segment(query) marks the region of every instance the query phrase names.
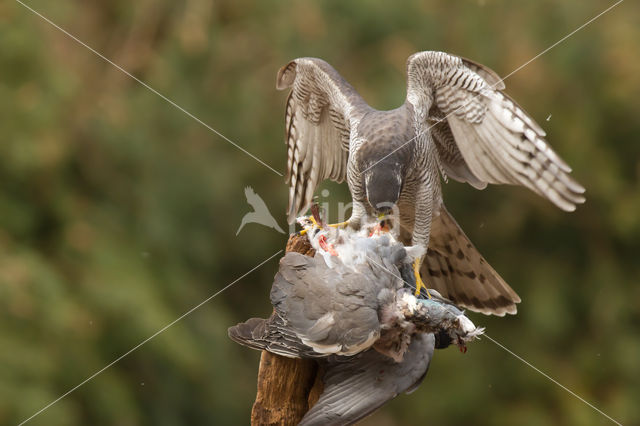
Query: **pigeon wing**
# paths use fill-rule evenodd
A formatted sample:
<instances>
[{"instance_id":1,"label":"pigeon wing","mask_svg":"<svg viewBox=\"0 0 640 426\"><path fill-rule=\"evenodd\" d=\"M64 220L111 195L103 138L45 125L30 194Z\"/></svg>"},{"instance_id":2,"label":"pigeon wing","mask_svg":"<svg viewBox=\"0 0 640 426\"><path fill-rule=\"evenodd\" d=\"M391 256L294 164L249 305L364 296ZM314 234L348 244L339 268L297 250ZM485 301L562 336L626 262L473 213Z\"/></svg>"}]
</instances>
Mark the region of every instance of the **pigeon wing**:
<instances>
[{"instance_id":1,"label":"pigeon wing","mask_svg":"<svg viewBox=\"0 0 640 426\"><path fill-rule=\"evenodd\" d=\"M271 292L271 301L277 313L304 343L320 353L354 354L369 348L379 336L380 328L378 317L379 303L377 297L379 293L378 286L388 284L389 278L375 279L365 271L355 272L339 264L330 269L319 254L314 258L290 251L281 259L279 271L276 275Z\"/></svg>"},{"instance_id":2,"label":"pigeon wing","mask_svg":"<svg viewBox=\"0 0 640 426\"><path fill-rule=\"evenodd\" d=\"M300 422L300 426L313 426L328 425L333 426L350 425L365 417L402 392L411 392L417 387L426 375L434 351L435 339L433 334L419 334L414 337L402 362L398 363L374 350L369 350L352 357L341 357L333 356L327 359L324 365L325 373L323 378L324 390L318 401Z\"/></svg>"},{"instance_id":3,"label":"pigeon wing","mask_svg":"<svg viewBox=\"0 0 640 426\"><path fill-rule=\"evenodd\" d=\"M314 358L328 356L325 354L320 354L316 352L310 347L301 342L294 331L284 323L284 321L278 315L274 314L269 319L252 318L228 329L228 334L231 339L240 344L258 350L265 350L275 354L291 358Z\"/></svg>"}]
</instances>

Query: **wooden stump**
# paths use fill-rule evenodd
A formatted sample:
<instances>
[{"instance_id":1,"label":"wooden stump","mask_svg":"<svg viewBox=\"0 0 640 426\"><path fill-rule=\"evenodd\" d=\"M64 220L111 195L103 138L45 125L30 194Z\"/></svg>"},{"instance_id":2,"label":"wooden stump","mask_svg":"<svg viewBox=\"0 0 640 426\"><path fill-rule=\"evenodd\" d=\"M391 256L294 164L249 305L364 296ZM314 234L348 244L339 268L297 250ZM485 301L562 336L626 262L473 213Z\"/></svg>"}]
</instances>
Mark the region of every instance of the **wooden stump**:
<instances>
[{"instance_id":1,"label":"wooden stump","mask_svg":"<svg viewBox=\"0 0 640 426\"><path fill-rule=\"evenodd\" d=\"M251 416L251 425L297 425L305 414L318 400L323 388L321 372L315 360L295 359L280 356L263 351L261 355L258 375L256 399L253 406ZM310 256L316 254L306 236L292 234L287 242L286 251L293 251Z\"/></svg>"}]
</instances>

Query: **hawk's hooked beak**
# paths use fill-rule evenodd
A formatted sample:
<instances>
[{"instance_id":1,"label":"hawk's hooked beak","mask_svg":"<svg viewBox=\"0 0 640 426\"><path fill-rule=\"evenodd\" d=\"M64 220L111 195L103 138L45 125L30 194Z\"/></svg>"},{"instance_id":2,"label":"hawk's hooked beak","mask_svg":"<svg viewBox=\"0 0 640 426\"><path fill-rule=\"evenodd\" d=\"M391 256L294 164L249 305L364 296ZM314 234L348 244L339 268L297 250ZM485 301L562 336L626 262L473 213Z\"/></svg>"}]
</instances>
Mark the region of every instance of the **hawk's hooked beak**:
<instances>
[{"instance_id":1,"label":"hawk's hooked beak","mask_svg":"<svg viewBox=\"0 0 640 426\"><path fill-rule=\"evenodd\" d=\"M392 213L393 207L395 205L389 202L381 202L383 203L378 203L375 207L378 219L381 220L386 216Z\"/></svg>"}]
</instances>

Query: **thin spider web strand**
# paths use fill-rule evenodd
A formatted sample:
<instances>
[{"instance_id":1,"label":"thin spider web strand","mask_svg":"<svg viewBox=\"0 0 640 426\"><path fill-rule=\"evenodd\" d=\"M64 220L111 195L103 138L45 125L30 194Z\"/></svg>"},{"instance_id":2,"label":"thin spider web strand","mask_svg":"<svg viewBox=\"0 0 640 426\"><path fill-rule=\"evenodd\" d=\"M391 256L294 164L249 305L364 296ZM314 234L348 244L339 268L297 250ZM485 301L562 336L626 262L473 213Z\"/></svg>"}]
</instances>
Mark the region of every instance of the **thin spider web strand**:
<instances>
[{"instance_id":1,"label":"thin spider web strand","mask_svg":"<svg viewBox=\"0 0 640 426\"><path fill-rule=\"evenodd\" d=\"M187 115L277 174L281 176L283 175L252 154L165 96L92 48L47 18L19 0L15 0L20 4L113 66ZM282 249L245 274L187 312L103 368L19 424L19 426L23 425L89 381L140 347L213 298L280 253ZM486 334L485 335L489 340L528 366L616 424L621 424L593 405L566 387ZM624 1L620 0L547 48L490 87L494 89L497 84L505 80L579 31ZM368 168L368 170L395 152L413 141L436 125L438 123L432 125ZM474 97L437 122L442 121L465 106L479 95L475 95ZM386 268L367 256L371 261L397 278L401 279ZM406 284L415 289L415 287L403 280Z\"/></svg>"},{"instance_id":2,"label":"thin spider web strand","mask_svg":"<svg viewBox=\"0 0 640 426\"><path fill-rule=\"evenodd\" d=\"M498 346L540 374L566 391L570 394L584 403L617 425L621 426L623 425L587 401L583 398L542 371L495 340L485 333L483 333L484 336ZM416 289L416 287L412 285L402 278L394 273L384 266L380 264L367 255L366 257L372 262L396 278L401 280L411 288Z\"/></svg>"},{"instance_id":3,"label":"thin spider web strand","mask_svg":"<svg viewBox=\"0 0 640 426\"><path fill-rule=\"evenodd\" d=\"M611 417L586 400L539 369L532 364L510 350L489 336L488 334L484 333L484 337L485 337L511 355L543 376L563 389L567 392L587 405L617 425L622 426L622 424Z\"/></svg>"},{"instance_id":4,"label":"thin spider web strand","mask_svg":"<svg viewBox=\"0 0 640 426\"><path fill-rule=\"evenodd\" d=\"M149 85L135 76L82 41L40 13L24 3L20 0L15 0L21 5L63 33L114 67L140 84L144 87L164 100L174 107L182 112L209 130L235 147L261 164L280 176L284 175L272 167L212 127Z\"/></svg>"},{"instance_id":5,"label":"thin spider web strand","mask_svg":"<svg viewBox=\"0 0 640 426\"><path fill-rule=\"evenodd\" d=\"M18 426L22 426L82 386L136 350L190 314L245 277L281 253L283 251L280 250L244 274L214 294L190 309L179 317L162 328L111 362L101 369L97 371L86 379L63 394L59 397L42 408L28 418L22 421Z\"/></svg>"},{"instance_id":6,"label":"thin spider web strand","mask_svg":"<svg viewBox=\"0 0 640 426\"><path fill-rule=\"evenodd\" d=\"M525 63L517 68L513 71L505 76L501 81L502 82L506 79L546 53L576 33L584 28L603 15L607 13L625 0L620 0L615 3L574 30L556 42Z\"/></svg>"},{"instance_id":7,"label":"thin spider web strand","mask_svg":"<svg viewBox=\"0 0 640 426\"><path fill-rule=\"evenodd\" d=\"M618 0L617 2L606 9L583 24L529 60L515 69L497 82L488 86L492 89L520 70L570 37L623 2L625 0ZM479 93L474 95L466 102L462 104L451 112L440 119L436 120L436 122L420 132L416 135L367 168L361 173L364 173L372 168L405 146L415 141L419 137L427 133L432 128L446 119L453 114L465 107L482 94Z\"/></svg>"}]
</instances>

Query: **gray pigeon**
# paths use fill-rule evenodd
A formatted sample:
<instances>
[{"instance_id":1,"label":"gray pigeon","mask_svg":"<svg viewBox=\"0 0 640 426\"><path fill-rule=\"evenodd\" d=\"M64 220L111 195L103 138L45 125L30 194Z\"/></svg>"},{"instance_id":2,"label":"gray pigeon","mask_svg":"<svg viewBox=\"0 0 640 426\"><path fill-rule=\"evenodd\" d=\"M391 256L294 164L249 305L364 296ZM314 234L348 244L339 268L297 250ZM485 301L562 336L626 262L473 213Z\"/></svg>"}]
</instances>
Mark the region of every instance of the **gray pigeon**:
<instances>
[{"instance_id":1,"label":"gray pigeon","mask_svg":"<svg viewBox=\"0 0 640 426\"><path fill-rule=\"evenodd\" d=\"M341 182L347 179L353 202L353 212L348 224L357 229L363 218L393 211L398 212L401 241L406 244L423 245L427 256L416 261L415 269L428 279L429 286L464 307L487 314L515 313L519 297L486 262L444 207L441 194L440 174L483 190L489 183L524 185L568 212L584 201L584 188L569 176L570 168L551 148L544 139L545 131L502 91L505 87L498 75L486 67L470 60L445 53L428 51L413 54L407 61L407 96L403 105L391 111L376 111L324 60L313 58L297 58L279 70L276 88L290 90L286 106L285 127L288 156L287 182L290 186L288 216L289 223L308 209L318 184L325 179ZM418 276L418 290L424 285Z\"/></svg>"},{"instance_id":2,"label":"gray pigeon","mask_svg":"<svg viewBox=\"0 0 640 426\"><path fill-rule=\"evenodd\" d=\"M324 366L324 390L318 401L302 420L301 425L344 425L356 422L402 392L409 392L417 387L426 374L437 340L444 346L451 342L466 349L465 343L482 332L457 308L434 292L431 299L417 299L413 294L414 276L411 265L416 255L421 255L422 251L404 247L389 235L366 237L367 229L360 235L351 230L315 229L308 233L312 245L317 252L314 258L290 251L282 259L271 290L271 299L275 312L268 320L253 318L229 329L229 336L237 343L289 357L314 358ZM332 247L330 258L326 257L320 240Z\"/></svg>"}]
</instances>

